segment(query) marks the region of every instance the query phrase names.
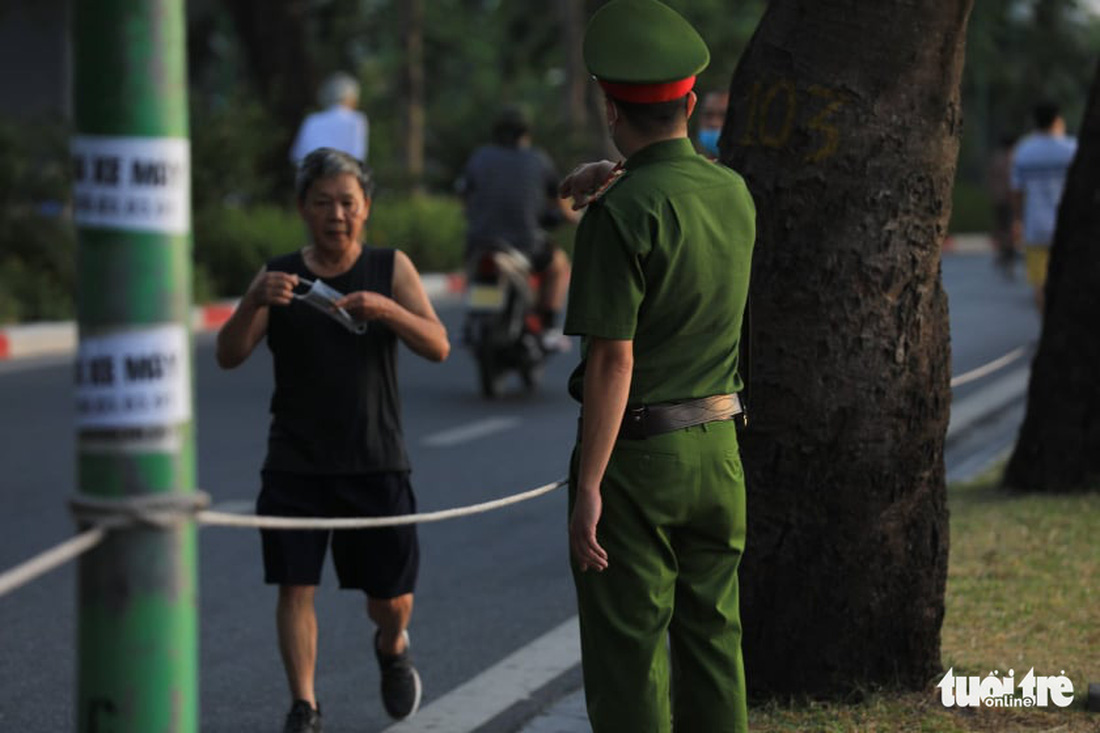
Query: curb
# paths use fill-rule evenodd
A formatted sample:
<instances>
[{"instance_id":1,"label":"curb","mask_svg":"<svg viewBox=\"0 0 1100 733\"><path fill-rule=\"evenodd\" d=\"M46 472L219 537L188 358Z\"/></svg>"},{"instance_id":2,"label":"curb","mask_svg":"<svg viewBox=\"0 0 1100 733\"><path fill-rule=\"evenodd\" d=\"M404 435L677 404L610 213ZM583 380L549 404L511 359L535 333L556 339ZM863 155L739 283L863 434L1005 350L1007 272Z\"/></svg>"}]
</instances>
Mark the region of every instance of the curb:
<instances>
[{"instance_id":1,"label":"curb","mask_svg":"<svg viewBox=\"0 0 1100 733\"><path fill-rule=\"evenodd\" d=\"M0 361L46 356L64 355L75 352L78 342L78 328L74 321L46 322L0 327ZM236 306L237 299L193 307L191 321L193 333L216 330L229 318Z\"/></svg>"},{"instance_id":2,"label":"curb","mask_svg":"<svg viewBox=\"0 0 1100 733\"><path fill-rule=\"evenodd\" d=\"M75 352L78 342L78 331L76 323L71 321L58 321L5 326L0 326L0 362L33 357L62 355ZM465 288L465 276L460 273L428 273L420 276L426 292L433 304L456 302ZM232 314L238 302L237 298L193 307L191 319L192 331L196 333L214 331L220 328Z\"/></svg>"},{"instance_id":3,"label":"curb","mask_svg":"<svg viewBox=\"0 0 1100 733\"><path fill-rule=\"evenodd\" d=\"M455 302L465 290L466 284L466 276L462 273L426 273L419 276L426 293L433 304Z\"/></svg>"},{"instance_id":4,"label":"curb","mask_svg":"<svg viewBox=\"0 0 1100 733\"><path fill-rule=\"evenodd\" d=\"M992 254L994 249L992 240L988 234L979 233L948 234L944 239L942 249L944 254L972 255L977 254Z\"/></svg>"},{"instance_id":5,"label":"curb","mask_svg":"<svg viewBox=\"0 0 1100 733\"><path fill-rule=\"evenodd\" d=\"M69 353L74 350L77 342L77 330L74 322L42 322L32 324L0 328L0 361L30 357Z\"/></svg>"}]
</instances>

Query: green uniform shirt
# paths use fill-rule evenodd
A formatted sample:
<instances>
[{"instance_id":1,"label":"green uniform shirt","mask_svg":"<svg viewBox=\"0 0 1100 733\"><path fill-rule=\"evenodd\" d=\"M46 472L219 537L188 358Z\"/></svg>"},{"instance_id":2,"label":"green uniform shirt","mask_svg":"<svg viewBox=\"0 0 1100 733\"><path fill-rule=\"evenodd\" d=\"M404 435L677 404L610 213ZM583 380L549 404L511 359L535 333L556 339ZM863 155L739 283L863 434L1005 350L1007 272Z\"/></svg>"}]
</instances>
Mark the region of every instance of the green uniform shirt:
<instances>
[{"instance_id":1,"label":"green uniform shirt","mask_svg":"<svg viewBox=\"0 0 1100 733\"><path fill-rule=\"evenodd\" d=\"M581 362L570 378L569 393L581 401L588 337L634 341L634 367L628 402L633 406L737 392L743 386L737 371L740 333L749 280L751 254L755 236L755 207L743 179L734 171L698 155L687 137L649 145L626 160L625 171L603 196L591 203L577 231L565 333L585 336Z\"/></svg>"}]
</instances>

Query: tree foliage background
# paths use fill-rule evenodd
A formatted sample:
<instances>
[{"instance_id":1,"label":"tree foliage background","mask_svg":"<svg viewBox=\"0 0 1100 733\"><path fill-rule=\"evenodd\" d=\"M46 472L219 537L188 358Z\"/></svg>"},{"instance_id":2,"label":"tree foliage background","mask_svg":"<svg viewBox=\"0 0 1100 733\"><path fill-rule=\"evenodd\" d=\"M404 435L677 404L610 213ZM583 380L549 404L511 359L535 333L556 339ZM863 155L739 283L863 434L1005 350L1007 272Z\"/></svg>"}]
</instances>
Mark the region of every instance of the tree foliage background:
<instances>
[{"instance_id":1,"label":"tree foliage background","mask_svg":"<svg viewBox=\"0 0 1100 733\"><path fill-rule=\"evenodd\" d=\"M1044 97L1059 102L1065 111L1071 132L1078 130L1083 115L1095 59L1100 46L1100 27L1088 8L1096 6L1082 0L982 0L974 5L968 33L967 58L963 82L964 110L967 116L960 162L960 175L963 180L981 182L987 157L996 141L1003 136L1019 137L1032 127L1031 110L1036 101Z\"/></svg>"},{"instance_id":2,"label":"tree foliage background","mask_svg":"<svg viewBox=\"0 0 1100 733\"><path fill-rule=\"evenodd\" d=\"M361 105L371 121L370 161L383 187L412 185L404 168L405 125L403 112L408 20L404 13L407 3L390 0L326 0L304 3L287 0L223 0L196 11L191 23L191 71L196 140L205 136L204 122L240 115L243 105L268 116L270 136L287 145L301 116L312 109L318 84L329 73L342 68L359 77L363 88ZM522 103L533 113L536 139L563 167L586 155L603 154L602 115L576 49L585 22L602 0L554 0L540 4L501 0L433 0L422 3L424 98L426 125L424 182L429 190L449 192L472 148L487 139L492 118L502 103ZM722 0L671 1L705 33L715 61L700 79L700 89L724 89L765 5L765 0L747 0L732 7ZM240 8L252 5L276 17L294 7L306 6L302 24L270 24L270 35L245 34L235 18L252 18ZM308 67L289 71L259 58L278 55L283 48L307 48ZM291 114L285 114L284 89L290 81L310 87L293 95L308 102ZM276 188L285 171L265 166L263 183L244 185L248 193ZM583 114L570 116L569 94L579 78L585 93ZM285 168L285 147L278 150L278 166ZM255 138L241 147L250 150Z\"/></svg>"},{"instance_id":3,"label":"tree foliage background","mask_svg":"<svg viewBox=\"0 0 1100 733\"><path fill-rule=\"evenodd\" d=\"M383 184L408 185L401 167L404 126L401 112L406 26L401 13L406 3L393 0L225 0L197 4L190 24L194 104L209 112L242 103L259 107L271 120L274 136L285 143L314 99L319 80L336 69L347 69L362 80L364 92L362 103L372 122L371 160ZM557 0L536 4L505 0L432 0L423 4L427 187L447 191L472 147L486 138L491 117L502 102L523 102L535 113L537 138L561 164L604 152L598 96L589 92L584 129L571 128L567 99L571 76L569 40L578 39L585 21L604 0ZM966 125L959 167L961 180L980 185L989 151L999 136L1020 136L1030 128L1030 109L1040 95L1063 102L1072 131L1080 123L1094 57L1100 48L1100 27L1085 0L985 0L976 4L970 25L963 91ZM668 0L700 29L712 51L712 64L700 78L698 89L725 89L766 5L766 0ZM270 25L266 35L247 32L233 19L294 14L303 22ZM284 55L287 48L304 48L306 61L289 72L275 63L254 63L250 58ZM292 85L295 107L284 102ZM241 13L242 6L256 6L255 14Z\"/></svg>"},{"instance_id":4,"label":"tree foliage background","mask_svg":"<svg viewBox=\"0 0 1100 733\"><path fill-rule=\"evenodd\" d=\"M302 116L316 108L316 92L323 78L339 68L355 74L363 85L362 107L371 120L370 161L386 204L376 209L371 235L413 246L422 269L454 266L462 224L452 187L468 154L487 137L492 117L503 102L525 103L534 116L536 142L547 149L563 171L585 157L609 154L600 97L579 60L579 44L586 20L605 0L548 0L539 4L514 0L187 0L197 295L204 298L233 295L245 286L238 273L252 271L264 253L298 244L301 234L293 218L288 147ZM952 229L975 232L989 225L989 206L984 194L985 163L996 138L1022 134L1030 128L1029 110L1038 95L1062 101L1072 132L1078 128L1100 37L1096 15L1085 11L1091 0L979 0L969 26L963 89L964 129ZM64 202L68 121L20 118L18 109L0 109L0 180L14 181L0 208L0 321L64 318L72 313L73 268L57 264L72 260L72 230L58 225L56 212ZM712 51L712 63L699 79L698 90L726 89L768 0L666 0L699 27ZM418 105L423 120L422 171L411 171L409 105ZM422 96L409 95L409 39L414 32L422 42ZM426 192L429 202L415 201L407 192ZM11 4L0 4L0 24ZM435 243L456 243L444 252ZM424 207L444 215L423 216ZM34 0L13 0L35 8Z\"/></svg>"}]
</instances>

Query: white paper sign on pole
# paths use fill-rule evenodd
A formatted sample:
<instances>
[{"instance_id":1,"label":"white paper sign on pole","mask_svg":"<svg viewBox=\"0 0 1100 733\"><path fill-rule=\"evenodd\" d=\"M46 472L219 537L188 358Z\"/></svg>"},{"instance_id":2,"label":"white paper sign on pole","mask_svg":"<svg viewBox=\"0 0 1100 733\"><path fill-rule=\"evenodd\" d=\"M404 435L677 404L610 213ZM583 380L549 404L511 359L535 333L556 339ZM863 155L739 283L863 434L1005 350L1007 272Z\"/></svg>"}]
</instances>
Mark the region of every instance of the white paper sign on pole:
<instances>
[{"instance_id":1,"label":"white paper sign on pole","mask_svg":"<svg viewBox=\"0 0 1100 733\"><path fill-rule=\"evenodd\" d=\"M189 421L192 415L189 334L185 326L173 324L101 336L81 339L75 365L77 428L82 429L121 429L170 427Z\"/></svg>"},{"instance_id":2,"label":"white paper sign on pole","mask_svg":"<svg viewBox=\"0 0 1100 733\"><path fill-rule=\"evenodd\" d=\"M72 164L74 183L74 221L81 227L185 234L190 231L190 144L186 138L152 138L97 136L75 136L71 142Z\"/></svg>"}]
</instances>

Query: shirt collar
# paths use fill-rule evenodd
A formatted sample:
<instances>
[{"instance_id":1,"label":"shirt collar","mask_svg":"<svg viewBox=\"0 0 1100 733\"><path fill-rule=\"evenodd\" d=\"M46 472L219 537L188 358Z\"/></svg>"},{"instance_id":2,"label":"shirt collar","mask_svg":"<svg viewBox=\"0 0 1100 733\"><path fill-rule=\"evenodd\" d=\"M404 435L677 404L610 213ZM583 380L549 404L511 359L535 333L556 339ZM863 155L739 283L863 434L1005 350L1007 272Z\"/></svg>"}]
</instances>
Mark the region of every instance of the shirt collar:
<instances>
[{"instance_id":1,"label":"shirt collar","mask_svg":"<svg viewBox=\"0 0 1100 733\"><path fill-rule=\"evenodd\" d=\"M694 146L689 138L684 137L660 141L649 145L636 152L625 161L625 167L628 171L647 164L690 157L697 155Z\"/></svg>"}]
</instances>

